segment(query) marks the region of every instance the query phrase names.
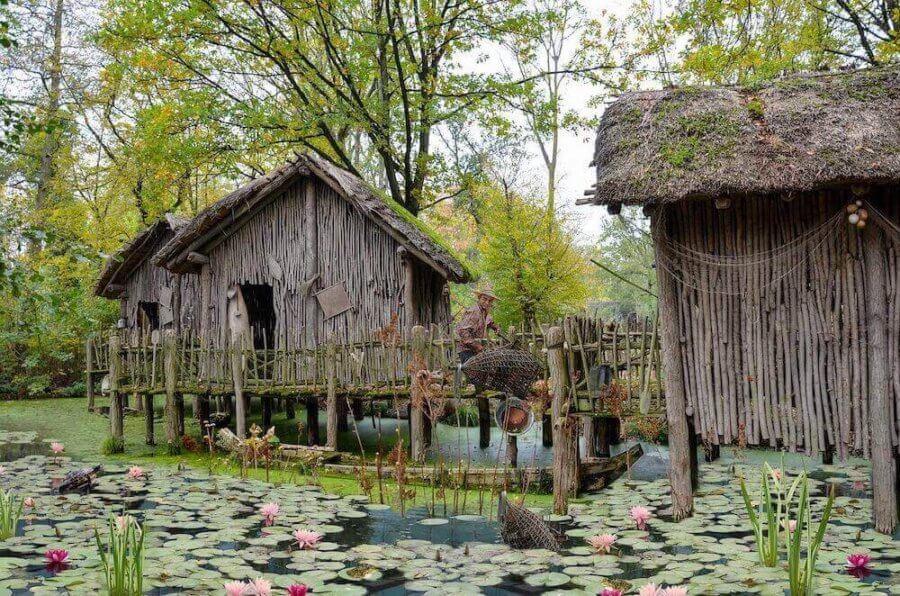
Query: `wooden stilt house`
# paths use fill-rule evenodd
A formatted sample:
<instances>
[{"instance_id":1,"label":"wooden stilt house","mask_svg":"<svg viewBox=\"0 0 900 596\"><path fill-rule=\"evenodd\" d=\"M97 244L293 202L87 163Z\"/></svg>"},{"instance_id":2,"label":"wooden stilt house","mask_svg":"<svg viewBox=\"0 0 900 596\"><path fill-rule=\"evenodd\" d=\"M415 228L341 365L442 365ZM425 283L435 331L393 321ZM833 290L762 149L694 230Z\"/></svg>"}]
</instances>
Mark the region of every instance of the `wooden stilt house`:
<instances>
[{"instance_id":1,"label":"wooden stilt house","mask_svg":"<svg viewBox=\"0 0 900 596\"><path fill-rule=\"evenodd\" d=\"M182 276L155 265L150 260L162 246L175 237L176 232L188 221L171 214L167 214L155 223L139 233L116 253L108 258L94 289L96 295L120 301L120 314L119 327L124 330L129 342L133 344L152 335L153 331L169 328L178 330L183 325L192 325L196 285L190 280L182 280Z\"/></svg>"},{"instance_id":2,"label":"wooden stilt house","mask_svg":"<svg viewBox=\"0 0 900 596\"><path fill-rule=\"evenodd\" d=\"M236 333L251 337L256 348L294 349L312 347L332 338L340 344L370 338L373 332L393 323L400 330L415 325L446 324L451 320L447 282L467 282L471 276L462 262L415 218L375 192L355 176L318 157L305 155L229 194L199 214L154 255L154 264L195 279L200 293L192 330L209 345L226 345Z\"/></svg>"},{"instance_id":3,"label":"wooden stilt house","mask_svg":"<svg viewBox=\"0 0 900 596\"><path fill-rule=\"evenodd\" d=\"M693 432L709 444L765 445L815 454L863 455L873 462L874 518L879 531L892 532L897 522L897 458L900 435L900 69L896 67L789 77L753 87L687 88L626 94L606 110L599 128L594 161L598 180L582 202L607 205L612 214L625 205L642 205L650 218L656 255L671 454L671 477L676 518L690 514Z\"/></svg>"}]
</instances>

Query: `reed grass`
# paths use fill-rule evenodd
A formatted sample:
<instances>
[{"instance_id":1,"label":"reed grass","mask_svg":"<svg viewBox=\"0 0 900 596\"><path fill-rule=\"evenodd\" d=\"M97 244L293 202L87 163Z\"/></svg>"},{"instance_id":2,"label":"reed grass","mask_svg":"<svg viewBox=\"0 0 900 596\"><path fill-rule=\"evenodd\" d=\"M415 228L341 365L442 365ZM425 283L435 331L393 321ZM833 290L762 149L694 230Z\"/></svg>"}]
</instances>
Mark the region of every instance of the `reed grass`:
<instances>
[{"instance_id":1,"label":"reed grass","mask_svg":"<svg viewBox=\"0 0 900 596\"><path fill-rule=\"evenodd\" d=\"M7 491L0 491L0 541L13 537L16 533L18 522L21 517L23 508L23 500L17 498L11 490Z\"/></svg>"},{"instance_id":2,"label":"reed grass","mask_svg":"<svg viewBox=\"0 0 900 596\"><path fill-rule=\"evenodd\" d=\"M132 516L116 517L110 514L108 543L104 546L99 532L95 527L95 541L104 571L107 594L111 596L140 596L143 592L143 572L145 532Z\"/></svg>"}]
</instances>

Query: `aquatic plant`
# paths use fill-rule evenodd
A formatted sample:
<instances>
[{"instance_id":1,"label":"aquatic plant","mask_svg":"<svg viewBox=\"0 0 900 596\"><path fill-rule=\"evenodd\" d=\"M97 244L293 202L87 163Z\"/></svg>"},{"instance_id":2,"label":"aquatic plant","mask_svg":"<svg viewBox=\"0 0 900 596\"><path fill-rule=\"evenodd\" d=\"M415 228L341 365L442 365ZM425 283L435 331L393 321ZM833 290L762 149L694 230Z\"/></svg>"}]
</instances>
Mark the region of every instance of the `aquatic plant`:
<instances>
[{"instance_id":1,"label":"aquatic plant","mask_svg":"<svg viewBox=\"0 0 900 596\"><path fill-rule=\"evenodd\" d=\"M36 502L34 498L32 497L26 497L23 502L23 505L27 508L32 509L36 506Z\"/></svg>"},{"instance_id":2,"label":"aquatic plant","mask_svg":"<svg viewBox=\"0 0 900 596\"><path fill-rule=\"evenodd\" d=\"M136 465L130 467L126 473L127 477L131 479L141 479L145 477L145 473L143 469Z\"/></svg>"},{"instance_id":3,"label":"aquatic plant","mask_svg":"<svg viewBox=\"0 0 900 596\"><path fill-rule=\"evenodd\" d=\"M66 570L68 567L69 553L66 549L50 549L45 552L46 570L52 573L57 573Z\"/></svg>"},{"instance_id":4,"label":"aquatic plant","mask_svg":"<svg viewBox=\"0 0 900 596\"><path fill-rule=\"evenodd\" d=\"M847 558L847 570L848 574L860 579L870 574L871 570L869 566L871 559L869 555L862 553L849 554Z\"/></svg>"},{"instance_id":5,"label":"aquatic plant","mask_svg":"<svg viewBox=\"0 0 900 596\"><path fill-rule=\"evenodd\" d=\"M767 567L774 567L778 564L780 548L779 535L781 526L786 533L785 543L789 542L787 535L791 530L791 521L796 528L796 520L786 519L787 509L802 478L796 478L785 493L783 477L780 469L774 469L765 462L762 470L760 484L761 491L758 511L754 508L743 477L740 478L740 490L756 541L760 562ZM774 489L775 498L771 497Z\"/></svg>"},{"instance_id":6,"label":"aquatic plant","mask_svg":"<svg viewBox=\"0 0 900 596\"><path fill-rule=\"evenodd\" d=\"M247 593L256 596L271 596L272 590L272 583L260 577L250 581L247 586L249 588Z\"/></svg>"},{"instance_id":7,"label":"aquatic plant","mask_svg":"<svg viewBox=\"0 0 900 596\"><path fill-rule=\"evenodd\" d=\"M298 544L299 548L307 550L312 549L318 544L322 537L321 533L305 529L296 529L293 535Z\"/></svg>"},{"instance_id":8,"label":"aquatic plant","mask_svg":"<svg viewBox=\"0 0 900 596\"><path fill-rule=\"evenodd\" d=\"M22 513L23 507L23 502L17 499L11 490L6 492L0 491L0 541L5 540L14 536L16 532L17 525Z\"/></svg>"},{"instance_id":9,"label":"aquatic plant","mask_svg":"<svg viewBox=\"0 0 900 596\"><path fill-rule=\"evenodd\" d=\"M604 587L598 596L623 596L624 593L623 590L611 587Z\"/></svg>"},{"instance_id":10,"label":"aquatic plant","mask_svg":"<svg viewBox=\"0 0 900 596\"><path fill-rule=\"evenodd\" d=\"M307 596L308 588L305 584L293 584L288 586L287 591L288 596Z\"/></svg>"},{"instance_id":11,"label":"aquatic plant","mask_svg":"<svg viewBox=\"0 0 900 596\"><path fill-rule=\"evenodd\" d=\"M260 508L260 513L263 517L265 526L272 526L276 518L280 511L280 507L278 503L273 502L269 502L263 504Z\"/></svg>"},{"instance_id":12,"label":"aquatic plant","mask_svg":"<svg viewBox=\"0 0 900 596\"><path fill-rule=\"evenodd\" d=\"M131 516L117 516L110 515L108 523L109 529L108 543L104 546L98 531L95 527L95 541L105 574L106 585L109 596L139 596L143 591L143 569L145 533L135 519Z\"/></svg>"},{"instance_id":13,"label":"aquatic plant","mask_svg":"<svg viewBox=\"0 0 900 596\"><path fill-rule=\"evenodd\" d=\"M58 442L52 442L50 446L51 451L56 455L58 455L64 452L65 448L63 444Z\"/></svg>"},{"instance_id":14,"label":"aquatic plant","mask_svg":"<svg viewBox=\"0 0 900 596\"><path fill-rule=\"evenodd\" d=\"M232 581L224 584L225 596L244 596L248 586L247 583L238 581Z\"/></svg>"},{"instance_id":15,"label":"aquatic plant","mask_svg":"<svg viewBox=\"0 0 900 596\"><path fill-rule=\"evenodd\" d=\"M587 542L599 553L609 553L611 548L618 538L614 535L610 534L604 534L600 535L597 535L587 538Z\"/></svg>"},{"instance_id":16,"label":"aquatic plant","mask_svg":"<svg viewBox=\"0 0 900 596\"><path fill-rule=\"evenodd\" d=\"M819 523L815 533L812 533L812 523L810 517L810 501L807 476L805 472L798 477L800 484L800 494L794 517L797 521L796 529L791 532L788 559L789 584L791 596L810 596L815 593L813 587L814 581L815 565L831 513L835 497L835 488L832 486ZM801 555L804 548L802 540L805 529L806 541L805 548L806 558L802 560Z\"/></svg>"},{"instance_id":17,"label":"aquatic plant","mask_svg":"<svg viewBox=\"0 0 900 596\"><path fill-rule=\"evenodd\" d=\"M648 523L652 516L650 510L642 506L635 506L630 508L630 515L639 530L646 530L648 527Z\"/></svg>"}]
</instances>

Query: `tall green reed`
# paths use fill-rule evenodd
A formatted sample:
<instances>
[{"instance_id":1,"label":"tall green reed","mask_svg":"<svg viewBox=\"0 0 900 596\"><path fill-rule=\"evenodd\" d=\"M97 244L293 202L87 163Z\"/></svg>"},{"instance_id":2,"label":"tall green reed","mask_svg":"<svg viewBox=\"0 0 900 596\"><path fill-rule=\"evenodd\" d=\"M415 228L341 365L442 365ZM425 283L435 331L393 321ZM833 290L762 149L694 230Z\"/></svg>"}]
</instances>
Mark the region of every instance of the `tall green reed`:
<instances>
[{"instance_id":1,"label":"tall green reed","mask_svg":"<svg viewBox=\"0 0 900 596\"><path fill-rule=\"evenodd\" d=\"M766 462L762 470L760 485L761 493L757 511L753 506L744 478L740 479L741 492L756 540L760 563L767 567L776 567L779 561L781 528L788 528L789 522L786 517L788 508L804 474L794 480L785 491L787 480L782 472L777 472ZM785 544L789 540L785 534Z\"/></svg>"},{"instance_id":2,"label":"tall green reed","mask_svg":"<svg viewBox=\"0 0 900 596\"><path fill-rule=\"evenodd\" d=\"M788 555L789 588L791 596L812 596L814 592L814 576L816 562L831 513L835 497L835 490L832 486L819 523L813 534L810 514L810 501L807 478L805 473L801 475L802 480L800 496L795 511L796 526L794 530L789 532L791 536ZM804 533L806 537L805 548L802 540ZM805 549L806 559L801 558Z\"/></svg>"},{"instance_id":3,"label":"tall green reed","mask_svg":"<svg viewBox=\"0 0 900 596\"><path fill-rule=\"evenodd\" d=\"M143 591L143 569L145 532L133 517L129 515L118 517L109 515L109 542L104 546L98 531L95 527L95 540L105 575L108 596L140 596Z\"/></svg>"},{"instance_id":4,"label":"tall green reed","mask_svg":"<svg viewBox=\"0 0 900 596\"><path fill-rule=\"evenodd\" d=\"M14 492L10 491L0 491L0 541L5 540L14 536L16 532L17 526L23 510L23 500L15 498Z\"/></svg>"}]
</instances>

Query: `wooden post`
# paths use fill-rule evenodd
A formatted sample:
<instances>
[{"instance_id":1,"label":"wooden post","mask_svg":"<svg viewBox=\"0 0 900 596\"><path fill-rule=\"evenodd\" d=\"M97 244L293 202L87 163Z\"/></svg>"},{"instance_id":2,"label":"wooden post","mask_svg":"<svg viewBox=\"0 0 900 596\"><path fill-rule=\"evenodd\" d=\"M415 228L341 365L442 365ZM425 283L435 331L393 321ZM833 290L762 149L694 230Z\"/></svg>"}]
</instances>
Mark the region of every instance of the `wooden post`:
<instances>
[{"instance_id":1,"label":"wooden post","mask_svg":"<svg viewBox=\"0 0 900 596\"><path fill-rule=\"evenodd\" d=\"M267 395L261 396L262 406L262 426L264 431L271 427L272 423L272 397Z\"/></svg>"},{"instance_id":2,"label":"wooden post","mask_svg":"<svg viewBox=\"0 0 900 596\"><path fill-rule=\"evenodd\" d=\"M689 453L690 463L690 478L692 490L697 490L699 486L699 476L698 453L697 448L699 444L699 439L697 434L692 408L686 410L688 426Z\"/></svg>"},{"instance_id":3,"label":"wooden post","mask_svg":"<svg viewBox=\"0 0 900 596\"><path fill-rule=\"evenodd\" d=\"M85 365L86 374L85 379L86 386L87 406L89 412L93 412L95 405L95 394L93 370L94 364L93 335L90 335L86 342Z\"/></svg>"},{"instance_id":4,"label":"wooden post","mask_svg":"<svg viewBox=\"0 0 900 596\"><path fill-rule=\"evenodd\" d=\"M672 494L673 514L674 520L681 520L691 515L693 510L693 496L691 486L690 444L686 411L686 402L678 324L679 314L676 282L672 274L664 268L658 268L657 272L658 280L658 300L662 361L665 372L666 409L669 432L669 446L670 454L669 471L670 487ZM660 251L660 244L666 231L660 228L661 218L655 213L651 221L656 252Z\"/></svg>"},{"instance_id":5,"label":"wooden post","mask_svg":"<svg viewBox=\"0 0 900 596\"><path fill-rule=\"evenodd\" d=\"M510 467L515 468L517 467L518 457L518 448L517 439L516 435L507 434L507 448L508 460Z\"/></svg>"},{"instance_id":6,"label":"wooden post","mask_svg":"<svg viewBox=\"0 0 900 596\"><path fill-rule=\"evenodd\" d=\"M177 385L178 345L176 332L172 329L165 329L163 333L163 358L164 380L166 394L164 414L166 429L166 439L169 453L180 453L180 436L178 432L177 394L176 396Z\"/></svg>"},{"instance_id":7,"label":"wooden post","mask_svg":"<svg viewBox=\"0 0 900 596\"><path fill-rule=\"evenodd\" d=\"M318 397L314 395L306 396L306 413L307 435L307 442L309 446L315 446L320 445L319 428L319 418L318 414L319 410Z\"/></svg>"},{"instance_id":8,"label":"wooden post","mask_svg":"<svg viewBox=\"0 0 900 596\"><path fill-rule=\"evenodd\" d=\"M587 458L596 458L598 455L598 441L600 421L590 416L584 417L582 426L584 447L584 456Z\"/></svg>"},{"instance_id":9,"label":"wooden post","mask_svg":"<svg viewBox=\"0 0 900 596\"><path fill-rule=\"evenodd\" d=\"M176 416L178 436L180 443L180 438L184 436L185 432L185 401L182 392L177 392L175 398Z\"/></svg>"},{"instance_id":10,"label":"wooden post","mask_svg":"<svg viewBox=\"0 0 900 596\"><path fill-rule=\"evenodd\" d=\"M550 391L552 399L552 410L554 437L553 465L554 471L553 483L554 505L554 512L558 514L566 514L569 496L576 496L579 483L578 474L578 457L577 434L574 420L569 414L569 377L564 346L564 332L559 326L549 328L546 338L546 342L550 380Z\"/></svg>"},{"instance_id":11,"label":"wooden post","mask_svg":"<svg viewBox=\"0 0 900 596\"><path fill-rule=\"evenodd\" d=\"M596 433L596 456L603 458L608 458L611 456L610 445L612 444L611 437L614 430L609 418L597 418L594 422Z\"/></svg>"},{"instance_id":12,"label":"wooden post","mask_svg":"<svg viewBox=\"0 0 900 596\"><path fill-rule=\"evenodd\" d=\"M410 385L410 403L411 409L409 421L409 426L411 453L412 460L419 463L423 462L425 458L424 413L424 398L423 391L416 379L417 370L411 370ZM415 365L410 368L415 369L421 364L427 367L427 350L425 334L425 327L417 325L412 328L412 361Z\"/></svg>"},{"instance_id":13,"label":"wooden post","mask_svg":"<svg viewBox=\"0 0 900 596\"><path fill-rule=\"evenodd\" d=\"M145 441L147 445L155 445L154 414L154 409L153 394L148 392L143 395L145 422Z\"/></svg>"},{"instance_id":14,"label":"wooden post","mask_svg":"<svg viewBox=\"0 0 900 596\"><path fill-rule=\"evenodd\" d=\"M349 431L349 424L348 420L349 410L346 399L337 399L338 419L338 433Z\"/></svg>"},{"instance_id":15,"label":"wooden post","mask_svg":"<svg viewBox=\"0 0 900 596\"><path fill-rule=\"evenodd\" d=\"M479 447L486 450L490 444L491 427L490 414L490 406L488 398L480 395L477 398L477 404L479 424Z\"/></svg>"},{"instance_id":16,"label":"wooden post","mask_svg":"<svg viewBox=\"0 0 900 596\"><path fill-rule=\"evenodd\" d=\"M207 392L206 394L200 395L198 401L198 410L196 414L197 419L200 426L201 434L205 436L206 430L204 425L209 422L210 414L210 403L211 397Z\"/></svg>"},{"instance_id":17,"label":"wooden post","mask_svg":"<svg viewBox=\"0 0 900 596\"><path fill-rule=\"evenodd\" d=\"M874 526L878 532L893 534L898 522L898 511L896 470L892 450L892 432L890 418L891 409L887 341L887 280L885 263L886 251L881 229L875 225L864 230L864 250L865 272L866 328L868 343L868 378L870 422Z\"/></svg>"},{"instance_id":18,"label":"wooden post","mask_svg":"<svg viewBox=\"0 0 900 596\"><path fill-rule=\"evenodd\" d=\"M119 380L122 372L121 367L121 341L117 332L113 331L110 336L109 343L109 374L110 404L109 415L111 435L122 448L115 450L120 452L124 450L124 424L123 395L119 390Z\"/></svg>"},{"instance_id":19,"label":"wooden post","mask_svg":"<svg viewBox=\"0 0 900 596\"><path fill-rule=\"evenodd\" d=\"M352 398L351 403L351 409L354 420L359 421L363 420L364 416L363 402L361 398Z\"/></svg>"},{"instance_id":20,"label":"wooden post","mask_svg":"<svg viewBox=\"0 0 900 596\"><path fill-rule=\"evenodd\" d=\"M235 419L236 435L242 439L246 438L247 433L246 420L246 405L244 397L243 384L243 377L242 336L232 334L230 348L230 356L235 404L234 408L235 412Z\"/></svg>"},{"instance_id":21,"label":"wooden post","mask_svg":"<svg viewBox=\"0 0 900 596\"><path fill-rule=\"evenodd\" d=\"M284 406L285 416L287 420L291 420L295 419L296 415L295 408L295 402L293 398L289 397L284 397Z\"/></svg>"},{"instance_id":22,"label":"wooden post","mask_svg":"<svg viewBox=\"0 0 900 596\"><path fill-rule=\"evenodd\" d=\"M326 410L327 414L326 433L326 446L330 449L336 450L338 442L338 404L336 388L336 352L335 339L333 336L329 338L326 348L326 363L325 361L327 384L327 393Z\"/></svg>"},{"instance_id":23,"label":"wooden post","mask_svg":"<svg viewBox=\"0 0 900 596\"><path fill-rule=\"evenodd\" d=\"M542 445L546 448L553 446L553 432L552 417L549 408L548 411L542 415Z\"/></svg>"}]
</instances>

